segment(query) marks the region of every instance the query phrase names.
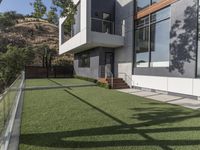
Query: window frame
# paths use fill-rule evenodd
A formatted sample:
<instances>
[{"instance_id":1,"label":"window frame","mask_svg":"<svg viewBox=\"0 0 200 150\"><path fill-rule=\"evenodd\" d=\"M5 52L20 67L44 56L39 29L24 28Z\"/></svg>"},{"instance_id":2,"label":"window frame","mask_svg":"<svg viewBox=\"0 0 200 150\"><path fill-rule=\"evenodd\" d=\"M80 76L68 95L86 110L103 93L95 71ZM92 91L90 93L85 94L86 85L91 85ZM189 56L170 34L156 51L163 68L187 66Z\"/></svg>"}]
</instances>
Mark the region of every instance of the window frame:
<instances>
[{"instance_id":1,"label":"window frame","mask_svg":"<svg viewBox=\"0 0 200 150\"><path fill-rule=\"evenodd\" d=\"M160 2L161 1L163 0L159 0L158 2L153 3L153 0L148 0L150 1L149 5L148 5L145 7L139 10L138 9L137 5L139 0L135 0L136 8L135 6L135 11L136 13L140 11L142 11L151 6L155 4ZM142 1L143 0L141 0L141 1Z\"/></svg>"},{"instance_id":2,"label":"window frame","mask_svg":"<svg viewBox=\"0 0 200 150\"><path fill-rule=\"evenodd\" d=\"M155 65L155 66L152 65L151 56L152 49L151 48L151 26L157 23L159 23L167 20L171 20L171 7L170 5L168 6L163 8L159 10L149 14L148 15L136 20L135 19L134 28L134 39L136 39L136 31L139 29L143 28L147 26L149 27L149 45L148 43L149 51L148 49L149 56L148 67L146 66L140 65L143 67L138 67L137 64L137 54L138 54L136 50L136 44L134 44L134 64L133 66L137 68L149 68L164 67L169 67L170 63L170 58L169 61L168 65L158 66ZM151 18L152 14L153 14L157 12L161 11L165 9L169 8L167 9L169 9L169 17L162 19L158 21L151 22ZM137 27L137 21L140 20L144 18L145 18L148 17L149 19L149 24L145 26L139 27ZM170 48L169 51L170 52ZM170 55L170 53L168 54ZM170 46L170 43L169 44Z\"/></svg>"},{"instance_id":3,"label":"window frame","mask_svg":"<svg viewBox=\"0 0 200 150\"><path fill-rule=\"evenodd\" d=\"M86 52L79 53L78 56L78 67L81 68L90 68L90 52L86 51ZM86 64L87 60L88 58L88 64ZM86 57L84 57L85 54Z\"/></svg>"}]
</instances>

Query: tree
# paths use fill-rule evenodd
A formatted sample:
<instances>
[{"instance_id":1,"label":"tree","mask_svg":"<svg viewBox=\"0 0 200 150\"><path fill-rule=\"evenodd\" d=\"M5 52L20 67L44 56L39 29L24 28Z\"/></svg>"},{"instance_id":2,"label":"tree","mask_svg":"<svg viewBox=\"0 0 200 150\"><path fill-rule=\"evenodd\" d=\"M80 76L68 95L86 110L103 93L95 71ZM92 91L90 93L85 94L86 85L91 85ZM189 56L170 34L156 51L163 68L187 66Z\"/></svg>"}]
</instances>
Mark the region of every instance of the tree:
<instances>
[{"instance_id":1,"label":"tree","mask_svg":"<svg viewBox=\"0 0 200 150\"><path fill-rule=\"evenodd\" d=\"M49 12L47 14L47 19L49 23L56 24L57 26L58 22L58 15L56 14L57 10L56 7L51 7Z\"/></svg>"},{"instance_id":2,"label":"tree","mask_svg":"<svg viewBox=\"0 0 200 150\"><path fill-rule=\"evenodd\" d=\"M35 0L35 2L30 4L33 5L34 9L34 11L32 15L33 15L33 17L37 18L41 18L45 15L46 11L46 7L43 3L42 0Z\"/></svg>"},{"instance_id":3,"label":"tree","mask_svg":"<svg viewBox=\"0 0 200 150\"><path fill-rule=\"evenodd\" d=\"M58 55L57 51L54 49L49 48L49 46L44 44L45 45L41 45L34 48L34 53L35 51L36 57L37 57L41 60L42 64L43 67L46 68L51 68L52 64L52 61L54 58L55 57Z\"/></svg>"},{"instance_id":4,"label":"tree","mask_svg":"<svg viewBox=\"0 0 200 150\"><path fill-rule=\"evenodd\" d=\"M61 17L67 17L65 23L65 27L69 30L71 31L71 26L75 23L74 16L75 15L77 10L76 5L71 1L73 0L52 0L53 4L61 9Z\"/></svg>"},{"instance_id":5,"label":"tree","mask_svg":"<svg viewBox=\"0 0 200 150\"><path fill-rule=\"evenodd\" d=\"M17 22L18 19L24 19L24 16L21 14L19 14L14 11L8 11L10 12L0 13L0 31L3 30L4 30L9 27L14 26Z\"/></svg>"},{"instance_id":6,"label":"tree","mask_svg":"<svg viewBox=\"0 0 200 150\"><path fill-rule=\"evenodd\" d=\"M0 56L0 80L3 81L8 84L12 82L20 72L21 71L23 70L25 66L31 63L33 63L32 62L34 58L34 54L31 47L21 48L20 48L13 46L8 46L7 48L7 52L5 53L1 53Z\"/></svg>"}]
</instances>

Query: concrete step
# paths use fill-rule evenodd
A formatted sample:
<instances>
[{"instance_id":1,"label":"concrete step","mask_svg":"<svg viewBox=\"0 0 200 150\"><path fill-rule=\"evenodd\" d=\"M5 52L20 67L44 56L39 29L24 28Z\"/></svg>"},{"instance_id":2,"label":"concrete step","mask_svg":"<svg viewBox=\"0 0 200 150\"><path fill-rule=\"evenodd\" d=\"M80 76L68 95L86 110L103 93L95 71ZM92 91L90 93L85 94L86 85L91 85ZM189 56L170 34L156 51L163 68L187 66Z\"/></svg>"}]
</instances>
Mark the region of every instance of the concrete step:
<instances>
[{"instance_id":1,"label":"concrete step","mask_svg":"<svg viewBox=\"0 0 200 150\"><path fill-rule=\"evenodd\" d=\"M113 89L125 89L130 88L125 81L121 78L114 78L113 81ZM109 78L105 80L107 81L110 86L112 81L112 80L113 79Z\"/></svg>"}]
</instances>

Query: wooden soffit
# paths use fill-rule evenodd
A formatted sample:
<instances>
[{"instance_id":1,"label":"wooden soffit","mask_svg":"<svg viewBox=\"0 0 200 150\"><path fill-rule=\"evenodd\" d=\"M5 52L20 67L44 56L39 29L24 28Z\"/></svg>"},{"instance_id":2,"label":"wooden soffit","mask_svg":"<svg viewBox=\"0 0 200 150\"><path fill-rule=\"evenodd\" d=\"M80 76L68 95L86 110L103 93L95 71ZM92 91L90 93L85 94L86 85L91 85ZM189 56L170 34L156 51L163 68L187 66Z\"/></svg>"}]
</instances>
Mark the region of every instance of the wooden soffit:
<instances>
[{"instance_id":1,"label":"wooden soffit","mask_svg":"<svg viewBox=\"0 0 200 150\"><path fill-rule=\"evenodd\" d=\"M134 18L135 19L139 19L144 17L163 8L168 6L169 5L170 5L178 0L161 0L161 1L150 6L138 12L137 13Z\"/></svg>"}]
</instances>

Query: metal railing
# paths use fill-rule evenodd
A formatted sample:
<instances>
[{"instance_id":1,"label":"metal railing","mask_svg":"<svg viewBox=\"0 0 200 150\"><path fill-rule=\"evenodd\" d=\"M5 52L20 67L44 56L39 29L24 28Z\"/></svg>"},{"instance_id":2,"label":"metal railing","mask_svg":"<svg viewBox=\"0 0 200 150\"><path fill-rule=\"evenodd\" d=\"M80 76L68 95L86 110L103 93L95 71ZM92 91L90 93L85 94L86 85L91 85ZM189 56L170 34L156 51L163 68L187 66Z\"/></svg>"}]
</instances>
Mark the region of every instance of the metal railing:
<instances>
[{"instance_id":1,"label":"metal railing","mask_svg":"<svg viewBox=\"0 0 200 150\"><path fill-rule=\"evenodd\" d=\"M102 66L99 66L99 78L111 79L109 80L111 80L111 84L110 82L112 88L113 88L114 80L114 75L108 66L104 65L100 65Z\"/></svg>"},{"instance_id":2,"label":"metal railing","mask_svg":"<svg viewBox=\"0 0 200 150\"><path fill-rule=\"evenodd\" d=\"M18 104L19 103L19 99L21 95L23 86L24 84L24 71L22 74L18 76L18 77L9 88L6 89L4 93L0 95L0 136L0 148L6 150L8 147L9 142L13 126Z\"/></svg>"},{"instance_id":3,"label":"metal railing","mask_svg":"<svg viewBox=\"0 0 200 150\"><path fill-rule=\"evenodd\" d=\"M132 84L133 86L133 81L131 76L130 76L126 73L121 72L119 73L118 73L120 77L124 79L124 81L128 84L130 88L133 88ZM120 76L121 75L123 76Z\"/></svg>"},{"instance_id":4,"label":"metal railing","mask_svg":"<svg viewBox=\"0 0 200 150\"><path fill-rule=\"evenodd\" d=\"M114 76L112 72L108 66L105 66L105 78L110 78L111 82L111 88L113 88L113 84Z\"/></svg>"}]
</instances>

